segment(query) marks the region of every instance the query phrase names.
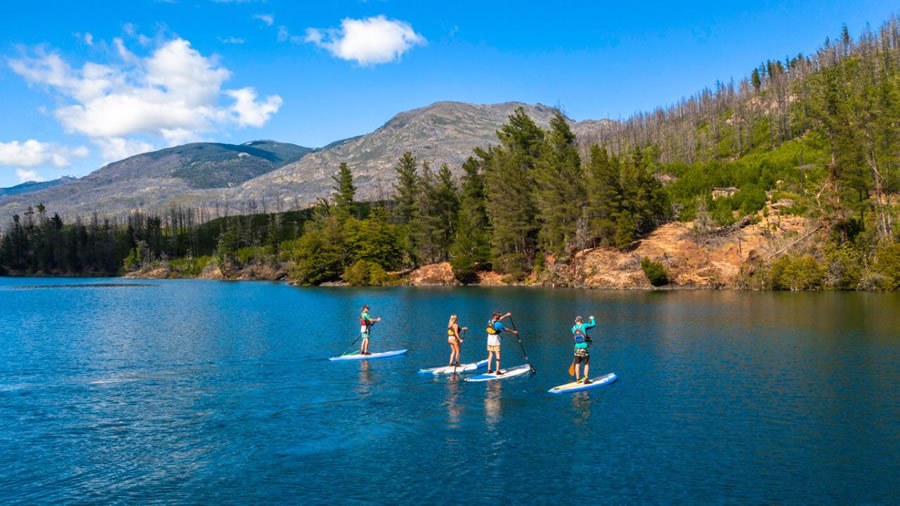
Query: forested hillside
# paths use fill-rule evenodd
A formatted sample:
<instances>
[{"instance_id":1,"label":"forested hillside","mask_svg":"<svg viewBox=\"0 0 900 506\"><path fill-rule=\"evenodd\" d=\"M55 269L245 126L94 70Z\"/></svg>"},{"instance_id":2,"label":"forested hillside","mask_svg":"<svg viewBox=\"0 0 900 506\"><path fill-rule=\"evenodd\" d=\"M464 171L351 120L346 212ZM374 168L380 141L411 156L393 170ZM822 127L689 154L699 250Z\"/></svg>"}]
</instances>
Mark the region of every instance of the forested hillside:
<instances>
[{"instance_id":1,"label":"forested hillside","mask_svg":"<svg viewBox=\"0 0 900 506\"><path fill-rule=\"evenodd\" d=\"M173 275L199 272L213 262L226 278L251 265L270 264L301 285L340 281L354 284L394 283L400 274L419 266L448 260L458 281L475 282L483 271L495 271L508 282L571 284L565 268L587 249L631 251L664 223L685 222L696 244L708 243L751 225L785 241L761 258L740 257L739 287L773 289L897 289L900 285L900 229L897 225L900 193L900 23L892 18L877 31L867 30L856 40L845 30L836 42L828 40L817 53L764 62L739 83L720 84L672 107L634 116L617 129L592 130L579 142L569 120L557 110L543 129L520 107L496 133L496 142L476 149L456 172L445 164L437 167L407 151L394 163L395 182L390 199L369 206L355 203L359 185L350 166L342 162L331 195L298 220L279 214L221 219L213 225L184 225L174 216L155 223L168 246L156 246L132 224L109 225L115 230L135 230L102 247L90 241L91 234L117 235L100 224L64 226L40 212L7 228L0 244L0 264L12 272L48 272L33 260L45 243L86 244L87 250L117 251L109 264L97 264L96 271L132 270L167 262ZM664 265L646 258L638 262L654 286L670 282ZM780 230L772 215L797 218L804 230ZM214 256L210 236L201 244L190 237L202 228L216 236ZM85 262L61 269L76 273ZM52 229L70 232L53 237Z\"/></svg>"}]
</instances>

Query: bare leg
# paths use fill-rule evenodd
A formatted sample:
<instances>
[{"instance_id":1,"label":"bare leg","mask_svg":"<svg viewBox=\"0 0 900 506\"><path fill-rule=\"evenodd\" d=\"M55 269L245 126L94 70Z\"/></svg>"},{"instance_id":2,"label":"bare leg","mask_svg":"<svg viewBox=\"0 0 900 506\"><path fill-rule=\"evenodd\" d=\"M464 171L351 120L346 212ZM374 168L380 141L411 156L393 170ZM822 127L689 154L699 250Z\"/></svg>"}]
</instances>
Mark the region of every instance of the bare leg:
<instances>
[{"instance_id":1,"label":"bare leg","mask_svg":"<svg viewBox=\"0 0 900 506\"><path fill-rule=\"evenodd\" d=\"M454 365L455 361L455 357L457 361L458 359L458 346L455 342L451 342L450 345L451 349L450 360L449 365Z\"/></svg>"},{"instance_id":2,"label":"bare leg","mask_svg":"<svg viewBox=\"0 0 900 506\"><path fill-rule=\"evenodd\" d=\"M487 373L489 374L491 371L491 365L493 357L494 352L490 351L489 351L487 367Z\"/></svg>"},{"instance_id":3,"label":"bare leg","mask_svg":"<svg viewBox=\"0 0 900 506\"><path fill-rule=\"evenodd\" d=\"M576 363L574 367L575 377L575 381L578 382L580 377L580 373L581 365L580 363Z\"/></svg>"},{"instance_id":4,"label":"bare leg","mask_svg":"<svg viewBox=\"0 0 900 506\"><path fill-rule=\"evenodd\" d=\"M361 354L364 354L368 353L368 347L369 339L366 337L367 338L363 338L361 346Z\"/></svg>"},{"instance_id":5,"label":"bare leg","mask_svg":"<svg viewBox=\"0 0 900 506\"><path fill-rule=\"evenodd\" d=\"M495 351L497 359L496 362L496 374L500 374L501 367L500 364L501 358L501 354L500 350Z\"/></svg>"},{"instance_id":6,"label":"bare leg","mask_svg":"<svg viewBox=\"0 0 900 506\"><path fill-rule=\"evenodd\" d=\"M587 380L589 377L589 370L590 366L589 362L585 364L584 371L584 378Z\"/></svg>"}]
</instances>

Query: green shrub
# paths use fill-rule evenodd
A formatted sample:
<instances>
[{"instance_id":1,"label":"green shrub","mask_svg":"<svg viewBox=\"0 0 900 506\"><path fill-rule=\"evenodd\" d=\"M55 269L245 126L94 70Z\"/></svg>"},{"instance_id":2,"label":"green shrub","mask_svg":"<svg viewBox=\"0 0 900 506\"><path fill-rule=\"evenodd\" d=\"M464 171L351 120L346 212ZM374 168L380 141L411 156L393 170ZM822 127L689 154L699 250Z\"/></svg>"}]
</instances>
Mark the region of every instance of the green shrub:
<instances>
[{"instance_id":1,"label":"green shrub","mask_svg":"<svg viewBox=\"0 0 900 506\"><path fill-rule=\"evenodd\" d=\"M826 283L829 287L840 290L851 290L856 289L860 282L862 275L862 256L859 252L849 244L845 244L838 246L832 243L826 247L825 269L826 275Z\"/></svg>"},{"instance_id":2,"label":"green shrub","mask_svg":"<svg viewBox=\"0 0 900 506\"><path fill-rule=\"evenodd\" d=\"M463 284L472 284L478 282L478 277L475 264L471 256L467 255L460 255L450 260L450 262L454 275L459 282Z\"/></svg>"},{"instance_id":3,"label":"green shrub","mask_svg":"<svg viewBox=\"0 0 900 506\"><path fill-rule=\"evenodd\" d=\"M382 286L388 282L388 275L380 264L364 260L359 260L344 271L342 278L349 286Z\"/></svg>"},{"instance_id":4,"label":"green shrub","mask_svg":"<svg viewBox=\"0 0 900 506\"><path fill-rule=\"evenodd\" d=\"M123 267L126 272L130 272L139 268L141 263L139 254L137 250L139 248L132 248L123 262Z\"/></svg>"},{"instance_id":5,"label":"green shrub","mask_svg":"<svg viewBox=\"0 0 900 506\"><path fill-rule=\"evenodd\" d=\"M661 263L651 261L649 258L645 257L641 259L641 266L652 286L662 286L669 283L668 275Z\"/></svg>"},{"instance_id":6,"label":"green shrub","mask_svg":"<svg viewBox=\"0 0 900 506\"><path fill-rule=\"evenodd\" d=\"M757 186L747 186L735 193L731 199L732 208L740 211L741 215L746 215L755 214L765 206L767 199L765 191L761 188Z\"/></svg>"},{"instance_id":7,"label":"green shrub","mask_svg":"<svg viewBox=\"0 0 900 506\"><path fill-rule=\"evenodd\" d=\"M712 201L710 208L710 216L717 225L722 226L729 226L735 222L733 211L732 203L730 198L719 198L719 199Z\"/></svg>"},{"instance_id":8,"label":"green shrub","mask_svg":"<svg viewBox=\"0 0 900 506\"><path fill-rule=\"evenodd\" d=\"M182 276L195 277L200 275L209 263L213 260L213 256L201 256L203 257L180 258L169 262L169 267L171 271Z\"/></svg>"},{"instance_id":9,"label":"green shrub","mask_svg":"<svg viewBox=\"0 0 900 506\"><path fill-rule=\"evenodd\" d=\"M900 289L900 243L896 242L880 247L876 253L876 260L874 266L874 270L883 277L882 285L882 289L892 291Z\"/></svg>"},{"instance_id":10,"label":"green shrub","mask_svg":"<svg viewBox=\"0 0 900 506\"><path fill-rule=\"evenodd\" d=\"M616 247L621 250L626 248L633 242L634 238L635 227L633 215L627 210L621 213L617 221L615 240Z\"/></svg>"},{"instance_id":11,"label":"green shrub","mask_svg":"<svg viewBox=\"0 0 900 506\"><path fill-rule=\"evenodd\" d=\"M511 253L499 257L495 263L497 271L503 274L507 274L510 280L515 281L520 281L527 277L531 269L528 257L523 253Z\"/></svg>"},{"instance_id":12,"label":"green shrub","mask_svg":"<svg viewBox=\"0 0 900 506\"><path fill-rule=\"evenodd\" d=\"M822 288L825 277L825 271L816 259L810 256L794 257L784 256L774 261L770 269L770 287L775 290L785 290L796 291L817 290Z\"/></svg>"}]
</instances>

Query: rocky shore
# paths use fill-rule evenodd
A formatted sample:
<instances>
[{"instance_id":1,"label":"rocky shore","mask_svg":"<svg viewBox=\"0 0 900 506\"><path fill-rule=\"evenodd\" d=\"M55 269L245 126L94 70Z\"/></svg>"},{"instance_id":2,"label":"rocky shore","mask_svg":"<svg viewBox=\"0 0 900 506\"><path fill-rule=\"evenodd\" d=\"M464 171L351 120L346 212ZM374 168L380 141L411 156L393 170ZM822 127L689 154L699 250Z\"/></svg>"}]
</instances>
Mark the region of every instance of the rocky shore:
<instances>
[{"instance_id":1,"label":"rocky shore","mask_svg":"<svg viewBox=\"0 0 900 506\"><path fill-rule=\"evenodd\" d=\"M566 264L547 256L544 269L521 282L510 282L505 275L494 272L480 272L477 286L496 286L519 285L586 288L599 289L654 289L641 266L641 259L646 258L663 266L669 277L667 288L718 289L725 288L742 288L741 279L786 250L813 241L818 237L816 224L803 217L770 215L744 220L731 227L699 234L690 223L667 223L623 251L607 248L592 248L576 252ZM159 264L125 275L126 278L143 279L192 278L218 280L288 280L291 264L269 265L250 265L239 270L223 272L213 260L197 276L174 271L166 264ZM459 286L448 261L424 266L402 274L400 283L412 286ZM342 286L341 281L327 286Z\"/></svg>"}]
</instances>

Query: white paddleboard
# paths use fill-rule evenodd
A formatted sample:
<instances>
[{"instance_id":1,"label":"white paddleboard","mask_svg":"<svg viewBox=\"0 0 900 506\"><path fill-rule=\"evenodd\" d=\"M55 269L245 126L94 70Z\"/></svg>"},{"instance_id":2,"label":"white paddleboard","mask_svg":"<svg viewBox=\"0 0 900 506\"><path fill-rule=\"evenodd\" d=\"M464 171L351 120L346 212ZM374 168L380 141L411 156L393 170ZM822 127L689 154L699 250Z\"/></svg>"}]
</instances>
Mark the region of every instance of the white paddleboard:
<instances>
[{"instance_id":1,"label":"white paddleboard","mask_svg":"<svg viewBox=\"0 0 900 506\"><path fill-rule=\"evenodd\" d=\"M486 359L476 363L472 363L462 364L458 366L445 366L418 370L419 374L431 374L435 375L448 374L458 374L476 371L487 366L487 361Z\"/></svg>"},{"instance_id":2,"label":"white paddleboard","mask_svg":"<svg viewBox=\"0 0 900 506\"><path fill-rule=\"evenodd\" d=\"M481 382L507 379L530 373L531 365L525 364L508 369L501 369L504 373L500 375L493 373L487 374L487 373L467 378L465 381L470 382Z\"/></svg>"},{"instance_id":3,"label":"white paddleboard","mask_svg":"<svg viewBox=\"0 0 900 506\"><path fill-rule=\"evenodd\" d=\"M604 376L596 377L591 379L591 383L585 384L582 382L572 382L551 388L548 392L554 394L571 393L590 389L608 385L616 381L617 377L615 373L610 373Z\"/></svg>"},{"instance_id":4,"label":"white paddleboard","mask_svg":"<svg viewBox=\"0 0 900 506\"><path fill-rule=\"evenodd\" d=\"M363 355L357 352L352 354L348 354L337 357L332 357L328 359L331 361L358 360L365 360L385 358L399 356L407 353L408 349L400 349L391 351L376 353L372 353L367 355Z\"/></svg>"}]
</instances>

